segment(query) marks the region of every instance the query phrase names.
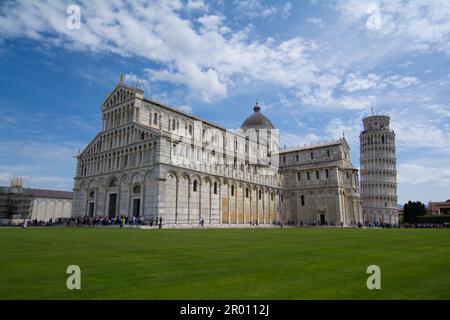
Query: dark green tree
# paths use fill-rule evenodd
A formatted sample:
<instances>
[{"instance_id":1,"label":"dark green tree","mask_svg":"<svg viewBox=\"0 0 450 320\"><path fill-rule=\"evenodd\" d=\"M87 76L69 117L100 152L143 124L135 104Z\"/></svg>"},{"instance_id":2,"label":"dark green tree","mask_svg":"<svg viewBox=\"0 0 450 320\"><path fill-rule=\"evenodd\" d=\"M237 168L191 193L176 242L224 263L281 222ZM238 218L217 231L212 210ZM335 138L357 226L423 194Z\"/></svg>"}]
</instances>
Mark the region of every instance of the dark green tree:
<instances>
[{"instance_id":1,"label":"dark green tree","mask_svg":"<svg viewBox=\"0 0 450 320\"><path fill-rule=\"evenodd\" d=\"M417 221L417 217L425 215L426 213L425 205L419 201L415 202L410 201L404 205L404 222L407 223L416 223Z\"/></svg>"}]
</instances>

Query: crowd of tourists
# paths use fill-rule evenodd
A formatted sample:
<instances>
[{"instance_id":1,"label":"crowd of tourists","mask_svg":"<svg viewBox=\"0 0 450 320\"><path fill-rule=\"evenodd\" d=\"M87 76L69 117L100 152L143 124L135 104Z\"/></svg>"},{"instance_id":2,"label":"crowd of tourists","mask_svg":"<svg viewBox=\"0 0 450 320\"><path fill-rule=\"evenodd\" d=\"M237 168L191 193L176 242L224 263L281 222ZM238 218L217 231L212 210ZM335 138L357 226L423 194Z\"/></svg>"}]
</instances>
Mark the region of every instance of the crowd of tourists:
<instances>
[{"instance_id":1,"label":"crowd of tourists","mask_svg":"<svg viewBox=\"0 0 450 320\"><path fill-rule=\"evenodd\" d=\"M435 228L450 228L450 223L443 223L439 224L433 223L420 223L408 224L406 223L402 225L405 228L421 229L428 228L426 229Z\"/></svg>"},{"instance_id":2,"label":"crowd of tourists","mask_svg":"<svg viewBox=\"0 0 450 320\"><path fill-rule=\"evenodd\" d=\"M46 222L34 219L26 219L20 222L2 221L0 219L0 226L5 227L9 226L38 227L66 226L85 227L100 227L105 226L114 227L137 226L147 225L148 226L162 227L162 218L151 219L145 222L143 217L132 217L124 216L113 218L101 216L93 217L84 216L82 217L76 217L51 219ZM414 229L433 228L450 228L450 223L434 224L436 223L426 223L420 224L416 223L402 224L402 225L377 222L367 222L363 224L355 221L348 226L358 228L366 227L369 228L410 228ZM304 223L302 221L298 222L287 220L284 226L297 227L316 227L337 226L334 224L328 224L328 222L315 221ZM284 227L283 224L278 220L272 222L272 226ZM199 226L204 228L204 218L199 218ZM258 226L258 221L251 221L250 226ZM343 223L341 223L340 227L344 227Z\"/></svg>"}]
</instances>

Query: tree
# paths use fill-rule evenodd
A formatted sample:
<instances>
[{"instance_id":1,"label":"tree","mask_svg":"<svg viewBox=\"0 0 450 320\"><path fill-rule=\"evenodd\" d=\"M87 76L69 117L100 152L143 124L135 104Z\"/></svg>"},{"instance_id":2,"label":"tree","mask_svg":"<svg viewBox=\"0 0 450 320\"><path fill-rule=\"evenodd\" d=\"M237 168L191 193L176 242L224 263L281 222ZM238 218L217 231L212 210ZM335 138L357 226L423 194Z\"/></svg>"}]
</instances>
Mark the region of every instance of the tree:
<instances>
[{"instance_id":1,"label":"tree","mask_svg":"<svg viewBox=\"0 0 450 320\"><path fill-rule=\"evenodd\" d=\"M425 215L426 213L425 205L419 201L415 202L410 201L404 205L404 222L407 223L416 223L417 221L417 217Z\"/></svg>"}]
</instances>

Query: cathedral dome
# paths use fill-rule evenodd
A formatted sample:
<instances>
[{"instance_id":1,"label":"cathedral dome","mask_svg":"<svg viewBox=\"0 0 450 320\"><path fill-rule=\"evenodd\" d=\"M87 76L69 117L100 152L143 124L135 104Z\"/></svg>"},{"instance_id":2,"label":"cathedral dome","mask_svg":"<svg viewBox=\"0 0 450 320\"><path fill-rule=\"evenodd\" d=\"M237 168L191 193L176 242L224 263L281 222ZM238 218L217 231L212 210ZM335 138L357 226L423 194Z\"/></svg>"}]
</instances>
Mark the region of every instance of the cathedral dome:
<instances>
[{"instance_id":1,"label":"cathedral dome","mask_svg":"<svg viewBox=\"0 0 450 320\"><path fill-rule=\"evenodd\" d=\"M258 103L254 106L254 113L249 116L241 125L241 129L245 130L250 129L274 129L274 127L270 120L263 114L260 111L261 109Z\"/></svg>"}]
</instances>

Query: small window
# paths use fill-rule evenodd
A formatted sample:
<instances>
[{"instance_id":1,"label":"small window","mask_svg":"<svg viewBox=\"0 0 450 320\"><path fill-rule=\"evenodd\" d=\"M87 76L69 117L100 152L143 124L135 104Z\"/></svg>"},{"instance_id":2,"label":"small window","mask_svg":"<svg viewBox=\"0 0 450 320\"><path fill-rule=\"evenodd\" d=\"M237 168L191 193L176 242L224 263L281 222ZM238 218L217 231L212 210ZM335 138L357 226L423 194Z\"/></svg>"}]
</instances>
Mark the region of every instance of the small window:
<instances>
[{"instance_id":1,"label":"small window","mask_svg":"<svg viewBox=\"0 0 450 320\"><path fill-rule=\"evenodd\" d=\"M326 178L328 179L329 177L329 171L327 168L325 171Z\"/></svg>"},{"instance_id":2,"label":"small window","mask_svg":"<svg viewBox=\"0 0 450 320\"><path fill-rule=\"evenodd\" d=\"M95 192L93 191L91 191L89 195L89 198L93 199L95 196Z\"/></svg>"},{"instance_id":3,"label":"small window","mask_svg":"<svg viewBox=\"0 0 450 320\"><path fill-rule=\"evenodd\" d=\"M172 123L172 130L175 131L176 129L176 122L173 118Z\"/></svg>"},{"instance_id":4,"label":"small window","mask_svg":"<svg viewBox=\"0 0 450 320\"><path fill-rule=\"evenodd\" d=\"M297 172L297 177L298 181L301 181L301 172Z\"/></svg>"},{"instance_id":5,"label":"small window","mask_svg":"<svg viewBox=\"0 0 450 320\"><path fill-rule=\"evenodd\" d=\"M327 157L330 157L331 155L330 150L327 150Z\"/></svg>"},{"instance_id":6,"label":"small window","mask_svg":"<svg viewBox=\"0 0 450 320\"><path fill-rule=\"evenodd\" d=\"M271 201L275 200L274 199L274 194L272 191L271 196Z\"/></svg>"},{"instance_id":7,"label":"small window","mask_svg":"<svg viewBox=\"0 0 450 320\"><path fill-rule=\"evenodd\" d=\"M310 173L309 172L305 173L307 174L307 180L310 180Z\"/></svg>"},{"instance_id":8,"label":"small window","mask_svg":"<svg viewBox=\"0 0 450 320\"><path fill-rule=\"evenodd\" d=\"M316 177L316 179L319 180L320 179L320 175L318 170L315 171Z\"/></svg>"},{"instance_id":9,"label":"small window","mask_svg":"<svg viewBox=\"0 0 450 320\"><path fill-rule=\"evenodd\" d=\"M314 154L312 151L310 154L311 160L315 159L314 158Z\"/></svg>"},{"instance_id":10,"label":"small window","mask_svg":"<svg viewBox=\"0 0 450 320\"><path fill-rule=\"evenodd\" d=\"M231 187L231 196L234 196L235 190L235 188L233 184Z\"/></svg>"},{"instance_id":11,"label":"small window","mask_svg":"<svg viewBox=\"0 0 450 320\"><path fill-rule=\"evenodd\" d=\"M296 159L297 163L299 160L299 156L300 155L296 154Z\"/></svg>"},{"instance_id":12,"label":"small window","mask_svg":"<svg viewBox=\"0 0 450 320\"><path fill-rule=\"evenodd\" d=\"M262 192L263 191L259 190L259 200L263 199L262 198Z\"/></svg>"},{"instance_id":13,"label":"small window","mask_svg":"<svg viewBox=\"0 0 450 320\"><path fill-rule=\"evenodd\" d=\"M193 191L196 192L197 192L197 183L198 185L197 180L194 180L193 185Z\"/></svg>"},{"instance_id":14,"label":"small window","mask_svg":"<svg viewBox=\"0 0 450 320\"><path fill-rule=\"evenodd\" d=\"M287 157L283 156L283 163L286 163L286 158Z\"/></svg>"},{"instance_id":15,"label":"small window","mask_svg":"<svg viewBox=\"0 0 450 320\"><path fill-rule=\"evenodd\" d=\"M154 117L153 121L154 125L157 125L158 123L158 114L156 113L154 113Z\"/></svg>"},{"instance_id":16,"label":"small window","mask_svg":"<svg viewBox=\"0 0 450 320\"><path fill-rule=\"evenodd\" d=\"M217 189L217 182L214 182L214 189L213 187L214 191L214 194L217 194L218 190Z\"/></svg>"},{"instance_id":17,"label":"small window","mask_svg":"<svg viewBox=\"0 0 450 320\"><path fill-rule=\"evenodd\" d=\"M141 134L141 140L144 140L145 138L145 134L143 131Z\"/></svg>"},{"instance_id":18,"label":"small window","mask_svg":"<svg viewBox=\"0 0 450 320\"><path fill-rule=\"evenodd\" d=\"M245 191L246 198L249 198L249 190L247 187Z\"/></svg>"},{"instance_id":19,"label":"small window","mask_svg":"<svg viewBox=\"0 0 450 320\"><path fill-rule=\"evenodd\" d=\"M133 193L136 194L140 194L141 192L141 187L138 185L136 185L133 189Z\"/></svg>"},{"instance_id":20,"label":"small window","mask_svg":"<svg viewBox=\"0 0 450 320\"><path fill-rule=\"evenodd\" d=\"M193 132L192 125L189 125L189 135L192 135Z\"/></svg>"},{"instance_id":21,"label":"small window","mask_svg":"<svg viewBox=\"0 0 450 320\"><path fill-rule=\"evenodd\" d=\"M301 195L301 205L304 206L305 206L305 199L304 195Z\"/></svg>"}]
</instances>

